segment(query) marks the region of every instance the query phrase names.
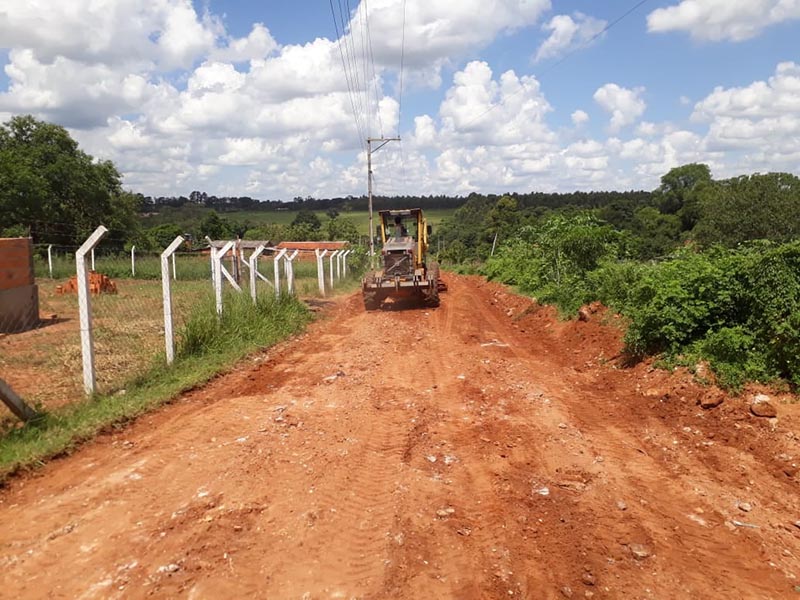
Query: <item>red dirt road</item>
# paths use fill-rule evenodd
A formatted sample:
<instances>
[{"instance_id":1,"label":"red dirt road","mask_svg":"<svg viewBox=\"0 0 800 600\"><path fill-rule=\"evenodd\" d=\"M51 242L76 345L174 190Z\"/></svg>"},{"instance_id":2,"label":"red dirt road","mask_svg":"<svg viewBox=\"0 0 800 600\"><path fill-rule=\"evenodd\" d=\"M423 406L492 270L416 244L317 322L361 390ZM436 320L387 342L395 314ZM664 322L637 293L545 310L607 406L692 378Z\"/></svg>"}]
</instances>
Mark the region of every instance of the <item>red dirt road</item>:
<instances>
[{"instance_id":1,"label":"red dirt road","mask_svg":"<svg viewBox=\"0 0 800 600\"><path fill-rule=\"evenodd\" d=\"M32 475L14 478L0 495L0 596L8 598L445 598L798 598L800 560L800 501L795 463L800 462L797 405L780 405L777 422L749 415L745 399L727 398L721 406L704 412L695 402L706 391L685 374L671 374L642 365L629 369L618 367L619 335L596 316L588 322L559 323L550 312L481 280L452 276L440 309L365 313L356 295L339 302L304 335L239 366L237 370L115 434L105 436Z\"/></svg>"}]
</instances>

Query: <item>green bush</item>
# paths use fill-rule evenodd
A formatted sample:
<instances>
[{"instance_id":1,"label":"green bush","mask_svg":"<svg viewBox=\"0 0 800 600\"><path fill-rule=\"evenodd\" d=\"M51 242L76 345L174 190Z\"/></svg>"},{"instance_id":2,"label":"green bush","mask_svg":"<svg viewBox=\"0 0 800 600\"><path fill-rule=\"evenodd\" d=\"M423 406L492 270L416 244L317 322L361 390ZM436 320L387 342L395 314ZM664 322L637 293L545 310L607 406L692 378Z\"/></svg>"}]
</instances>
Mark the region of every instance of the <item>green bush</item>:
<instances>
[{"instance_id":1,"label":"green bush","mask_svg":"<svg viewBox=\"0 0 800 600\"><path fill-rule=\"evenodd\" d=\"M690 249L685 249L675 254L671 260L655 264L645 271L630 291L623 311L631 320L625 339L628 351L635 356L664 352L677 353L693 342L704 337L707 331L740 322L742 288L740 259L735 254L719 249L706 253L697 253Z\"/></svg>"},{"instance_id":2,"label":"green bush","mask_svg":"<svg viewBox=\"0 0 800 600\"><path fill-rule=\"evenodd\" d=\"M533 294L542 301L555 304L563 313L572 314L583 304L592 298L587 275L604 263L616 259L624 242L622 234L587 213L579 213L571 215L554 214L537 225L523 227L516 236L501 246L496 255L487 261L482 273L491 279L518 286L522 291Z\"/></svg>"}]
</instances>

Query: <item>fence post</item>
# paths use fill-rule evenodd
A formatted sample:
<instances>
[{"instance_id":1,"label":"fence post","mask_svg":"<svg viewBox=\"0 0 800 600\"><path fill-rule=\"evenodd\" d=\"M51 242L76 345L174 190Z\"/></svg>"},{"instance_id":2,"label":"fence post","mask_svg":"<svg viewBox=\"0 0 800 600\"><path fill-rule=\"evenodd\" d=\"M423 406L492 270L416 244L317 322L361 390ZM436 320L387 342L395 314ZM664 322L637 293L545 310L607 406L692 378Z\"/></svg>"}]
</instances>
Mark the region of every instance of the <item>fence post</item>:
<instances>
[{"instance_id":1,"label":"fence post","mask_svg":"<svg viewBox=\"0 0 800 600\"><path fill-rule=\"evenodd\" d=\"M347 277L347 257L352 251L352 249L348 249L344 254L343 259L343 266L344 276Z\"/></svg>"},{"instance_id":2,"label":"fence post","mask_svg":"<svg viewBox=\"0 0 800 600\"><path fill-rule=\"evenodd\" d=\"M135 277L135 251L136 247L134 244L131 248L131 273L132 277Z\"/></svg>"},{"instance_id":3,"label":"fence post","mask_svg":"<svg viewBox=\"0 0 800 600\"><path fill-rule=\"evenodd\" d=\"M175 258L175 252L180 245L184 242L184 238L179 235L173 241L161 254L162 295L163 299L164 323L166 355L167 364L170 365L174 362L174 336L173 329L172 308L171 287L169 273L169 258L172 257L173 274L174 276Z\"/></svg>"},{"instance_id":4,"label":"fence post","mask_svg":"<svg viewBox=\"0 0 800 600\"><path fill-rule=\"evenodd\" d=\"M341 279L341 272L342 260L344 256L345 252L344 250L341 250L337 258L337 279Z\"/></svg>"},{"instance_id":5,"label":"fence post","mask_svg":"<svg viewBox=\"0 0 800 600\"><path fill-rule=\"evenodd\" d=\"M276 297L280 297L280 261L283 256L287 253L287 249L281 249L278 253L274 255L273 261L274 273L274 284L276 295Z\"/></svg>"},{"instance_id":6,"label":"fence post","mask_svg":"<svg viewBox=\"0 0 800 600\"><path fill-rule=\"evenodd\" d=\"M323 260L327 253L327 249L321 252L319 249L315 249L315 253L317 261L318 280L319 290L321 295L325 297L324 263L324 260Z\"/></svg>"},{"instance_id":7,"label":"fence post","mask_svg":"<svg viewBox=\"0 0 800 600\"><path fill-rule=\"evenodd\" d=\"M177 279L176 274L176 263L175 254L173 253L171 257L172 265L172 276L174 282Z\"/></svg>"},{"instance_id":8,"label":"fence post","mask_svg":"<svg viewBox=\"0 0 800 600\"><path fill-rule=\"evenodd\" d=\"M261 254L265 250L265 246L262 244L257 247L252 253L249 259L250 290L252 299L254 303L256 302L257 292L256 288L257 270L257 265L258 259Z\"/></svg>"},{"instance_id":9,"label":"fence post","mask_svg":"<svg viewBox=\"0 0 800 600\"><path fill-rule=\"evenodd\" d=\"M95 393L95 386L96 382L95 375L94 352L91 313L91 300L89 292L89 277L86 269L85 258L90 251L93 258L94 254L94 248L108 232L107 228L101 225L95 230L76 252L76 262L79 308L79 313L83 370L84 389L87 395Z\"/></svg>"},{"instance_id":10,"label":"fence post","mask_svg":"<svg viewBox=\"0 0 800 600\"><path fill-rule=\"evenodd\" d=\"M91 250L91 269L92 271L96 271L95 264L95 256L94 247L92 247Z\"/></svg>"},{"instance_id":11,"label":"fence post","mask_svg":"<svg viewBox=\"0 0 800 600\"><path fill-rule=\"evenodd\" d=\"M329 259L330 272L329 276L331 291L334 286L334 258L336 258L341 251L335 251L330 254Z\"/></svg>"},{"instance_id":12,"label":"fence post","mask_svg":"<svg viewBox=\"0 0 800 600\"><path fill-rule=\"evenodd\" d=\"M221 315L223 311L222 280L223 276L223 270L222 261L233 245L233 242L227 242L223 247L213 252L214 268L214 282L215 290L216 308L218 315Z\"/></svg>"},{"instance_id":13,"label":"fence post","mask_svg":"<svg viewBox=\"0 0 800 600\"><path fill-rule=\"evenodd\" d=\"M53 279L53 275L52 254L52 244L50 244L47 249L48 259L48 263L49 275L50 279Z\"/></svg>"},{"instance_id":14,"label":"fence post","mask_svg":"<svg viewBox=\"0 0 800 600\"><path fill-rule=\"evenodd\" d=\"M285 256L285 263L287 279L287 291L289 295L294 294L294 282L293 261L297 256L300 250L295 250L291 256Z\"/></svg>"}]
</instances>

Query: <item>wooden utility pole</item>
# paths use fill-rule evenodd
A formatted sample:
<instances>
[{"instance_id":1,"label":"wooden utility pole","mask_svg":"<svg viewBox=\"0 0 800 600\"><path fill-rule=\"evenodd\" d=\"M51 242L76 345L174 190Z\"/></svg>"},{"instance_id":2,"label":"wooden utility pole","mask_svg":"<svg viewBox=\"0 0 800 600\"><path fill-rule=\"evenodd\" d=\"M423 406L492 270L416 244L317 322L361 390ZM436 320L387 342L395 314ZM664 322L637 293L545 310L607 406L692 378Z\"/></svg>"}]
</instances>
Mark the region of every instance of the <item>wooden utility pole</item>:
<instances>
[{"instance_id":1,"label":"wooden utility pole","mask_svg":"<svg viewBox=\"0 0 800 600\"><path fill-rule=\"evenodd\" d=\"M391 141L400 141L400 137L387 138L383 137L379 138L375 138L367 137L368 151L368 192L369 222L370 257L374 257L374 235L373 212L372 172L372 163L371 159L372 153L377 151ZM374 142L382 142L373 150L371 144Z\"/></svg>"}]
</instances>

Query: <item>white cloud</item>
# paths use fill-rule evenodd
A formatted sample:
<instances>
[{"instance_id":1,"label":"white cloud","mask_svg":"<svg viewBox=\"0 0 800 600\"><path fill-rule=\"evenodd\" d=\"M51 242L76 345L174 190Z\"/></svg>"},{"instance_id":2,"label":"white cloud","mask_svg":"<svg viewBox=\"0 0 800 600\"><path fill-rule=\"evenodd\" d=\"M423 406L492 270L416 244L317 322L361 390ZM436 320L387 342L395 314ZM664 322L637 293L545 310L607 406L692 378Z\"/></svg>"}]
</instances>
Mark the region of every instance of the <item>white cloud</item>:
<instances>
[{"instance_id":1,"label":"white cloud","mask_svg":"<svg viewBox=\"0 0 800 600\"><path fill-rule=\"evenodd\" d=\"M657 9L647 16L648 28L649 32L687 31L694 39L716 41L728 40L737 42L751 38L759 34L768 26L791 20L800 19L800 3L796 0L682 0L676 5Z\"/></svg>"},{"instance_id":2,"label":"white cloud","mask_svg":"<svg viewBox=\"0 0 800 600\"><path fill-rule=\"evenodd\" d=\"M590 118L588 114L584 111L579 109L575 111L571 114L571 119L574 125L580 126L588 122Z\"/></svg>"},{"instance_id":3,"label":"white cloud","mask_svg":"<svg viewBox=\"0 0 800 600\"><path fill-rule=\"evenodd\" d=\"M191 66L194 60L212 48L221 26L214 18L197 16L190 0L72 0L68 2L54 2L46 0L27 0L23 2L7 2L0 21L0 47L35 49L36 59L46 64L58 57L84 62L111 65L154 62L166 69Z\"/></svg>"},{"instance_id":4,"label":"white cloud","mask_svg":"<svg viewBox=\"0 0 800 600\"><path fill-rule=\"evenodd\" d=\"M724 88L718 87L708 96L696 104L692 117L696 120L710 120L720 116L752 118L775 117L800 113L800 64L792 62L785 62L777 65L775 73L768 81L757 81L745 87Z\"/></svg>"},{"instance_id":5,"label":"white cloud","mask_svg":"<svg viewBox=\"0 0 800 600\"><path fill-rule=\"evenodd\" d=\"M493 80L491 69L486 62L472 61L454 75L454 84L446 93L439 112L443 123L442 132L449 139L456 139L466 143L486 145L505 145L525 142L550 143L554 138L544 121L544 116L553 109L541 93L539 81L533 76L518 77L513 71L507 71L500 76L499 81Z\"/></svg>"},{"instance_id":6,"label":"white cloud","mask_svg":"<svg viewBox=\"0 0 800 600\"><path fill-rule=\"evenodd\" d=\"M537 51L534 60L539 61L561 55L574 48L581 47L603 31L608 22L576 12L574 20L570 15L556 15L550 21L543 25L542 30L551 32L549 36L541 45Z\"/></svg>"},{"instance_id":7,"label":"white cloud","mask_svg":"<svg viewBox=\"0 0 800 600\"><path fill-rule=\"evenodd\" d=\"M420 0L401 2L397 0L372 0L367 4L368 16L363 15L365 3L359 3L350 26L356 58L361 61L360 43L368 21L374 57L380 67L398 69L403 37L405 42L404 61L409 72L408 82L438 87L441 82L441 68L491 43L499 34L534 25L551 6L550 0ZM398 35L398 26L405 21L404 36Z\"/></svg>"},{"instance_id":8,"label":"white cloud","mask_svg":"<svg viewBox=\"0 0 800 600\"><path fill-rule=\"evenodd\" d=\"M708 123L708 132L705 143L709 151L736 153L742 163L750 166L750 170L779 170L797 171L800 166L800 63L786 62L777 65L774 75L766 81L756 81L747 86L728 88L716 87L713 92L695 105L692 119L699 123Z\"/></svg>"},{"instance_id":9,"label":"white cloud","mask_svg":"<svg viewBox=\"0 0 800 600\"><path fill-rule=\"evenodd\" d=\"M248 37L228 40L227 46L218 48L212 51L211 56L213 60L221 61L240 62L252 60L263 59L278 49L278 45L267 28L262 23L255 23Z\"/></svg>"},{"instance_id":10,"label":"white cloud","mask_svg":"<svg viewBox=\"0 0 800 600\"><path fill-rule=\"evenodd\" d=\"M642 86L630 90L613 83L609 83L598 89L593 96L594 100L605 110L611 114L610 131L615 133L626 126L634 123L645 112L646 104L641 97L645 90Z\"/></svg>"}]
</instances>

